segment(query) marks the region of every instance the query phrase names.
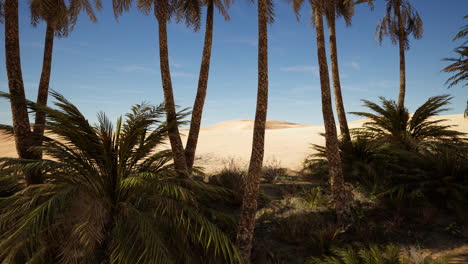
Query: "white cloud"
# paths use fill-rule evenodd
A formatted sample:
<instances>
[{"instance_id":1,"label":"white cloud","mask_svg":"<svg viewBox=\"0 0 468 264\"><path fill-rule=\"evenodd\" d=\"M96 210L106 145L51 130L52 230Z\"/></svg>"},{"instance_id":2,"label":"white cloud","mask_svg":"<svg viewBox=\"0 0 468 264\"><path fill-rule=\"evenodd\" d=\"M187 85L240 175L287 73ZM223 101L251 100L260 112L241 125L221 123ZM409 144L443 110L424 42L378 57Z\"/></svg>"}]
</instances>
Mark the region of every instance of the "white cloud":
<instances>
[{"instance_id":1,"label":"white cloud","mask_svg":"<svg viewBox=\"0 0 468 264\"><path fill-rule=\"evenodd\" d=\"M121 67L120 66L119 70L124 72L128 72L145 73L156 73L157 71L153 68L147 66L141 65L126 65Z\"/></svg>"},{"instance_id":2,"label":"white cloud","mask_svg":"<svg viewBox=\"0 0 468 264\"><path fill-rule=\"evenodd\" d=\"M318 67L314 66L304 65L292 65L294 66L281 67L280 70L286 72L310 72L317 76L318 76Z\"/></svg>"},{"instance_id":3,"label":"white cloud","mask_svg":"<svg viewBox=\"0 0 468 264\"><path fill-rule=\"evenodd\" d=\"M257 47L258 43L256 39L242 38L238 38L234 39L227 39L223 41L230 43L234 43L245 44L250 46Z\"/></svg>"},{"instance_id":4,"label":"white cloud","mask_svg":"<svg viewBox=\"0 0 468 264\"><path fill-rule=\"evenodd\" d=\"M356 70L360 70L360 64L357 62L356 61L352 61L350 64L350 68L351 67Z\"/></svg>"},{"instance_id":5,"label":"white cloud","mask_svg":"<svg viewBox=\"0 0 468 264\"><path fill-rule=\"evenodd\" d=\"M298 94L302 94L313 91L318 91L320 90L320 86L315 86L303 85L299 85L301 86L297 86L290 89L290 92L293 93Z\"/></svg>"},{"instance_id":6,"label":"white cloud","mask_svg":"<svg viewBox=\"0 0 468 264\"><path fill-rule=\"evenodd\" d=\"M370 87L381 88L394 88L398 87L399 83L395 81L381 80L379 81L374 81L370 82Z\"/></svg>"},{"instance_id":7,"label":"white cloud","mask_svg":"<svg viewBox=\"0 0 468 264\"><path fill-rule=\"evenodd\" d=\"M171 72L171 76L175 77L190 78L196 78L197 76L195 74L187 72Z\"/></svg>"},{"instance_id":8,"label":"white cloud","mask_svg":"<svg viewBox=\"0 0 468 264\"><path fill-rule=\"evenodd\" d=\"M120 67L119 70L123 72L134 73L143 73L156 74L160 74L159 70L155 68L149 67L144 65L140 65L136 64L137 65L128 65ZM194 78L198 76L194 74L189 72L175 71L171 71L171 75L172 77L189 78Z\"/></svg>"}]
</instances>

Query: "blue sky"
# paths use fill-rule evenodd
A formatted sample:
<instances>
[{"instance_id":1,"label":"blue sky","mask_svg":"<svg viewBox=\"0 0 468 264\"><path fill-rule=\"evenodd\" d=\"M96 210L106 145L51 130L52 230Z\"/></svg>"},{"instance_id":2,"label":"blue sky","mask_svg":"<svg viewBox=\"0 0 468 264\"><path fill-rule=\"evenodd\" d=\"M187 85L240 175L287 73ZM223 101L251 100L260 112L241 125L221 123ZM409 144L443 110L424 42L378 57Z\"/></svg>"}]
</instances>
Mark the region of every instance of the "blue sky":
<instances>
[{"instance_id":1,"label":"blue sky","mask_svg":"<svg viewBox=\"0 0 468 264\"><path fill-rule=\"evenodd\" d=\"M112 119L128 111L131 105L145 101L158 104L163 100L160 77L157 38L157 25L154 16L146 16L134 10L123 15L118 22L114 19L110 1L106 0L97 24L90 23L85 16L81 17L74 31L68 38L55 40L51 87L63 94L74 103L94 122L97 111L105 111ZM300 23L296 19L291 7L285 0L276 1L276 22L269 27L269 106L268 119L302 123L312 125L322 125L320 89L317 67L315 32L310 23L309 6L304 6ZM208 91L202 126L210 125L221 121L254 118L257 83L257 6L247 1L236 1L230 10L231 20L226 23L218 13L215 17L213 49ZM346 27L341 19L337 25L338 51L346 112L363 110L360 99L376 100L379 95L394 99L398 94L399 70L398 48L386 39L381 46L373 41L376 24L384 12L384 0L378 0L372 13L366 5L357 6L352 27ZM424 35L422 40L411 40L411 49L407 54L407 105L411 112L429 97L442 94L450 94L454 97L449 114L458 114L464 111L468 94L462 85L447 89L443 82L450 76L439 71L448 64L440 59L452 55L452 49L461 43L450 41L464 23L463 16L467 14L468 8L466 0L412 0L412 4L419 12L424 22ZM195 95L203 42L203 25L199 32L194 32L183 24L171 23L168 27L170 60L176 104L191 108ZM26 1L20 1L20 37L23 75L27 97L35 100L41 70L45 28L43 24L35 28L30 24ZM0 123L11 123L9 103L3 99L0 103ZM0 68L0 91L7 91L6 72L4 66ZM5 61L4 40L4 30L3 25L0 29L0 61ZM349 120L357 120L357 116L349 115Z\"/></svg>"}]
</instances>

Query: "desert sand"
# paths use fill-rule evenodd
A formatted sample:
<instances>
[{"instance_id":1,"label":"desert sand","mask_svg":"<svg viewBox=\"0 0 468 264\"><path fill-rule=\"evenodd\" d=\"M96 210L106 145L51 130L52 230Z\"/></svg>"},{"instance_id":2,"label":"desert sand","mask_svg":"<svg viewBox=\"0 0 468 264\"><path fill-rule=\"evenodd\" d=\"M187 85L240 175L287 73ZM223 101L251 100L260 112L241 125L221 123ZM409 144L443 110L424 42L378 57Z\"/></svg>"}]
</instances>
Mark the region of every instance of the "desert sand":
<instances>
[{"instance_id":1,"label":"desert sand","mask_svg":"<svg viewBox=\"0 0 468 264\"><path fill-rule=\"evenodd\" d=\"M197 159L195 165L204 167L206 172L213 172L223 167L228 161L233 159L243 166L247 166L250 156L252 140L253 120L235 120L222 122L212 126L204 127L201 129L197 151ZM324 144L324 139L319 133L324 133L324 126L310 126L299 124L277 121L267 121L265 152L265 164L274 163L292 170L296 170L300 169L305 158L312 153L311 144ZM447 120L443 124L455 126L454 129L468 133L468 119L465 119L461 113L457 115L448 115L436 117L438 119L442 118ZM4 135L0 134L0 157L16 157L16 152L13 139L9 139ZM349 123L350 128L356 128L361 127L366 120L357 120ZM188 130L181 129L182 139L185 143Z\"/></svg>"},{"instance_id":2,"label":"desert sand","mask_svg":"<svg viewBox=\"0 0 468 264\"><path fill-rule=\"evenodd\" d=\"M235 120L222 122L212 126L202 128L200 133L196 165L205 167L208 172L222 168L227 161L233 159L247 167L250 156L252 141L253 120ZM265 148L265 163L278 163L283 167L293 170L299 170L302 166L304 159L309 155L313 153L312 144L316 144L323 145L325 142L324 137L319 134L324 132L324 126L310 126L299 124L277 121L267 121L266 139ZM444 115L436 118L447 119L443 124L457 126L453 129L468 133L468 119L464 119L462 114L456 115ZM367 121L364 119L348 123L350 128L360 128ZM181 133L188 134L188 130L181 130ZM186 141L185 136L182 140Z\"/></svg>"}]
</instances>

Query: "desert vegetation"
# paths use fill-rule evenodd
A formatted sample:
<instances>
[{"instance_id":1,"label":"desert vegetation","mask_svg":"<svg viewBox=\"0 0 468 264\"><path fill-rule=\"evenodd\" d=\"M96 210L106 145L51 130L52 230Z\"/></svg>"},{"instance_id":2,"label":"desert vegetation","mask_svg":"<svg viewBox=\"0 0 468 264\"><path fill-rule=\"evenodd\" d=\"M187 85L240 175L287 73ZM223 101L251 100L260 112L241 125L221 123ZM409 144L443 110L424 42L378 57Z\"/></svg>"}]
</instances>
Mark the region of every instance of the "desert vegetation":
<instances>
[{"instance_id":1,"label":"desert vegetation","mask_svg":"<svg viewBox=\"0 0 468 264\"><path fill-rule=\"evenodd\" d=\"M336 22L341 17L349 27L358 5L367 5L373 12L375 0L318 0L288 0L298 20L304 3L308 5L316 46L311 46L317 56L324 144L313 144L299 171L284 167L281 160L265 161L268 105L269 83L269 26L275 22L275 0L256 0L258 36L257 94L254 119L249 133L250 158L246 164L232 159L216 170L198 164L202 118L208 89L216 10L228 21L232 0L111 0L115 19L136 10L154 18L157 25L158 46L162 93L161 104L138 103L114 122L100 111L94 125L70 99L50 87L55 38L66 37L73 33L79 17L85 16L92 22L98 22L98 12L104 8L101 0L28 0L32 25L46 24L41 73L35 101L26 98L21 62L19 22L19 0L0 0L0 18L4 25L5 63L9 92L0 92L0 99L10 102L12 124L0 124L0 135L15 142L16 157L0 154L0 262L9 264L36 263L219 263L429 264L462 263L467 260L468 142L466 134L443 117L454 98L449 95L434 96L411 112L407 104L406 55L411 38L423 38L423 20L410 0L385 0L385 16L377 23L376 40L381 43L386 35L399 49L399 95L397 100L380 97L378 103L362 98L363 111L347 113L365 119L360 127L351 127L346 115L346 102L341 85ZM203 49L193 108L180 108L176 103L171 75L167 23L174 21L196 31L201 29L204 11L206 15ZM452 63L441 71L453 74L447 81L448 87L467 84L466 25L454 38L465 42L454 50L458 57L445 59ZM284 123L282 128L299 127L298 123ZM188 134L186 142L182 131L186 125ZM327 47L330 53L330 68L327 56Z\"/></svg>"}]
</instances>

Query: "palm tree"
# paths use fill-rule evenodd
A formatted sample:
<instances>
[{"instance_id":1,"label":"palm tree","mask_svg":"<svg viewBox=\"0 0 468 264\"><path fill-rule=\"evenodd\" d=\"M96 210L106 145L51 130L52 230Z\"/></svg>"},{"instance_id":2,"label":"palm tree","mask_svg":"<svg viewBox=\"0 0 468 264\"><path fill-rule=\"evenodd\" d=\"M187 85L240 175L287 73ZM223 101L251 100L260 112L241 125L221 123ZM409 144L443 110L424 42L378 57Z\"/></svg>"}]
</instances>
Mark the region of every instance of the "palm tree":
<instances>
[{"instance_id":1,"label":"palm tree","mask_svg":"<svg viewBox=\"0 0 468 264\"><path fill-rule=\"evenodd\" d=\"M336 18L341 16L345 21L346 25L351 25L351 20L354 13L354 7L355 3L353 1L341 0L333 0L327 2L327 10L325 14L329 33L329 46L330 52L331 70L334 90L335 104L338 119L340 127L340 131L342 136L345 141L350 141L351 139L348 125L342 96L339 69L336 33ZM373 9L373 4L372 0L358 0L357 4L365 2L369 4Z\"/></svg>"},{"instance_id":2,"label":"palm tree","mask_svg":"<svg viewBox=\"0 0 468 264\"><path fill-rule=\"evenodd\" d=\"M207 5L205 36L203 52L196 97L193 108L189 132L187 142L185 149L185 157L188 169L193 167L198 138L201 122L204 103L205 102L210 64L213 30L213 20L214 6L216 6L225 19L229 21L229 16L226 9L230 6L231 2L230 0L208 0L203 3Z\"/></svg>"},{"instance_id":3,"label":"palm tree","mask_svg":"<svg viewBox=\"0 0 468 264\"><path fill-rule=\"evenodd\" d=\"M409 36L412 34L414 38L418 39L422 38L423 28L423 23L417 11L413 9L412 5L409 2L409 0L386 0L387 2L385 15L379 22L376 29L376 39L381 43L382 43L384 36L389 36L393 44L398 43L399 47L400 67L400 87L398 101L398 107L404 107L404 103L406 88L405 52L405 50L409 50Z\"/></svg>"},{"instance_id":4,"label":"palm tree","mask_svg":"<svg viewBox=\"0 0 468 264\"><path fill-rule=\"evenodd\" d=\"M9 91L11 98L10 102L12 115L14 136L15 140L16 148L19 157L27 159L38 158L37 154L33 152L29 149L33 144L28 113L26 105L26 101L21 66L19 40L18 7L18 0L5 0L3 4L4 9L5 27L5 54ZM25 177L27 184L32 184L41 183L40 177L34 177L36 175L26 174Z\"/></svg>"},{"instance_id":5,"label":"palm tree","mask_svg":"<svg viewBox=\"0 0 468 264\"><path fill-rule=\"evenodd\" d=\"M256 211L257 209L257 199L259 191L259 187L263 164L265 135L268 101L268 24L274 22L273 4L273 0L258 0L258 85L256 111L253 133L252 149L247 178L245 184L239 221L236 244L244 261L248 262L250 258L254 233Z\"/></svg>"},{"instance_id":6,"label":"palm tree","mask_svg":"<svg viewBox=\"0 0 468 264\"><path fill-rule=\"evenodd\" d=\"M336 36L336 16L342 16L348 26L351 24L351 19L354 12L354 2L345 0L333 0L328 2L326 16L329 33L329 42L330 54L331 68L334 91L336 109L342 137L346 142L351 140L342 96L340 79L339 72Z\"/></svg>"},{"instance_id":7,"label":"palm tree","mask_svg":"<svg viewBox=\"0 0 468 264\"><path fill-rule=\"evenodd\" d=\"M329 168L329 173L331 188L336 208L337 219L340 224L344 224L350 215L350 199L349 195L345 189L339 149L339 144L333 112L330 89L330 85L327 60L326 55L323 21L322 16L327 12L327 2L323 0L309 0L309 4L311 5L316 32L318 61L321 87L322 111L325 127L326 151ZM299 16L299 12L305 0L296 0L292 2L297 16Z\"/></svg>"},{"instance_id":8,"label":"palm tree","mask_svg":"<svg viewBox=\"0 0 468 264\"><path fill-rule=\"evenodd\" d=\"M443 141L448 142L456 140L465 134L451 129L451 126L441 124L446 120L442 119L432 120L433 117L447 110L446 106L450 103L451 98L446 94L441 96L435 96L430 98L411 115L406 108L400 108L395 101L388 100L380 96L381 106L368 100L362 100L365 107L369 108L373 112L353 112L353 114L370 119L363 126L366 131L372 133L372 137L376 140L384 144L389 143L400 145L408 150L418 150L430 143Z\"/></svg>"},{"instance_id":9,"label":"palm tree","mask_svg":"<svg viewBox=\"0 0 468 264\"><path fill-rule=\"evenodd\" d=\"M455 74L446 81L449 88L459 83L460 82L464 83L463 86L467 86L468 74L468 46L465 46L468 42L466 39L468 35L468 25L465 25L460 31L454 38L453 41L460 39L465 38L465 40L463 44L455 49L454 48L454 52L460 57L456 58L447 58L443 60L454 62L449 65L442 70L444 72L451 73ZM468 15L463 18L468 18Z\"/></svg>"},{"instance_id":10,"label":"palm tree","mask_svg":"<svg viewBox=\"0 0 468 264\"><path fill-rule=\"evenodd\" d=\"M5 22L5 46L7 71L11 101L10 99L13 121L13 127L15 140L18 156L21 158L32 159L41 159L41 151L31 151L31 147L41 142L36 140L43 134L44 114L40 112L36 114L36 124L33 131L31 131L25 96L21 67L21 63L19 46L18 1L14 0L8 0L3 3ZM39 86L38 97L38 104L45 105L47 101L47 93L50 76L51 61L52 57L53 37L55 33L64 35L67 31L68 11L63 1L30 0L30 4L33 24L37 24L42 19L47 22L46 39L44 54L43 70ZM85 9L89 16L92 14L92 7L87 0L71 0L69 9L73 11L71 18L75 22L81 9ZM40 173L26 174L26 184L37 184L42 182ZM96 7L100 7L100 0L96 0Z\"/></svg>"},{"instance_id":11,"label":"palm tree","mask_svg":"<svg viewBox=\"0 0 468 264\"><path fill-rule=\"evenodd\" d=\"M47 105L49 83L51 74L52 58L53 53L54 37L65 37L73 28L76 23L78 15L80 14L81 9L85 9L89 18L92 22L96 22L97 20L89 0L70 0L69 6L62 0L30 0L29 2L31 13L31 22L36 27L42 20L47 24L46 29L43 62L42 71L38 89L37 104L43 106ZM38 140L37 144L41 145L41 139L44 133L45 117L45 113L38 111L35 117L35 122L33 132L34 138ZM102 6L101 0L94 0L94 8L100 10ZM42 158L42 153L37 154Z\"/></svg>"},{"instance_id":12,"label":"palm tree","mask_svg":"<svg viewBox=\"0 0 468 264\"><path fill-rule=\"evenodd\" d=\"M178 127L175 122L177 115L173 92L172 83L170 72L167 37L167 24L173 16L177 16L178 19L182 18L190 25L198 28L200 21L200 6L198 0L189 0L185 1L171 0L136 0L138 9L147 15L153 10L158 23L159 41L159 48L160 66L162 85L167 122L174 125L169 129L169 138L173 154L174 164L176 169L181 176L187 176L188 169L185 157L184 149ZM124 12L129 10L131 6L132 0L113 0L114 13L116 18Z\"/></svg>"},{"instance_id":13,"label":"palm tree","mask_svg":"<svg viewBox=\"0 0 468 264\"><path fill-rule=\"evenodd\" d=\"M158 151L159 146L166 140L170 126L163 122L164 109L162 105L155 107L146 104L136 105L123 119L119 118L115 127L103 113L98 114L98 123L92 126L77 108L58 93L52 92L56 108L29 104L35 112L40 108L47 116L46 129L57 137L51 138L46 135L40 148L50 159L39 160L0 158L0 178L18 175L25 171L42 170L45 184L29 186L12 196L0 199L0 260L4 263L82 263L193 263L204 263L202 257L216 256L223 259L223 263L236 263L241 260L234 245L224 233L206 217L200 200L209 198L220 199L227 193L223 190L194 180L179 178L171 165L165 165L172 159L170 151Z\"/></svg>"}]
</instances>

